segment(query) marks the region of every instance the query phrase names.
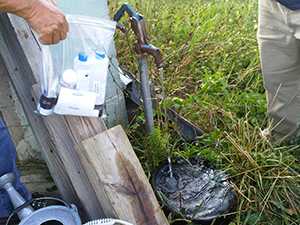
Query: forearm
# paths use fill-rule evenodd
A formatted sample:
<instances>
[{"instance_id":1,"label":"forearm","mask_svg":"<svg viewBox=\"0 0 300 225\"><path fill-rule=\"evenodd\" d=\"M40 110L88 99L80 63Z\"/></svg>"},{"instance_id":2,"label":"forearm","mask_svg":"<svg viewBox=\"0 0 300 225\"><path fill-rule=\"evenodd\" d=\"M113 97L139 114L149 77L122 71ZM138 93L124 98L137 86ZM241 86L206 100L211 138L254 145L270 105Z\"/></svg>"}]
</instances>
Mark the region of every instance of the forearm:
<instances>
[{"instance_id":1,"label":"forearm","mask_svg":"<svg viewBox=\"0 0 300 225\"><path fill-rule=\"evenodd\" d=\"M34 2L39 1L37 0L0 0L0 11L2 12L6 12L15 14L19 16L24 17L28 16L28 12L31 11L34 4Z\"/></svg>"},{"instance_id":2,"label":"forearm","mask_svg":"<svg viewBox=\"0 0 300 225\"><path fill-rule=\"evenodd\" d=\"M0 0L0 12L5 12L12 13L16 15L24 18L29 24L34 31L36 31L39 36L39 40L44 44L55 44L62 40L66 38L68 31L68 23L63 13L53 3L56 1L52 0Z\"/></svg>"}]
</instances>

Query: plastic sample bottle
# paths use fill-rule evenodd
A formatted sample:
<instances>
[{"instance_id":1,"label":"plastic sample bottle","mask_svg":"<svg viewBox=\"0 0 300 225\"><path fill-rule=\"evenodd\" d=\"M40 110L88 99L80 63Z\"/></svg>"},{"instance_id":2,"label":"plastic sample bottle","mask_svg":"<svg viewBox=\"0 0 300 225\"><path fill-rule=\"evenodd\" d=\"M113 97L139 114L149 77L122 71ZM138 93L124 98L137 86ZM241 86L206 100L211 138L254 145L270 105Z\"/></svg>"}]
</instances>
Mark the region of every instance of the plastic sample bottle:
<instances>
[{"instance_id":1,"label":"plastic sample bottle","mask_svg":"<svg viewBox=\"0 0 300 225\"><path fill-rule=\"evenodd\" d=\"M77 73L79 77L77 85L77 89L85 91L95 92L98 96L97 98L96 105L103 105L105 96L108 68L109 63L109 59L103 51L96 51L89 55L84 53L80 53L74 60L74 69Z\"/></svg>"},{"instance_id":2,"label":"plastic sample bottle","mask_svg":"<svg viewBox=\"0 0 300 225\"><path fill-rule=\"evenodd\" d=\"M96 105L100 105L104 104L105 98L106 89L107 77L108 72L109 60L105 52L101 51L96 51L94 55L94 65L92 70L91 71L91 77L92 81L91 88L92 91L97 93L98 95L96 102Z\"/></svg>"},{"instance_id":3,"label":"plastic sample bottle","mask_svg":"<svg viewBox=\"0 0 300 225\"><path fill-rule=\"evenodd\" d=\"M62 76L61 81L62 82L60 82L63 87L74 89L76 88L78 80L78 76L76 72L75 71L71 69L66 69L68 70L65 70Z\"/></svg>"},{"instance_id":4,"label":"plastic sample bottle","mask_svg":"<svg viewBox=\"0 0 300 225\"><path fill-rule=\"evenodd\" d=\"M76 58L75 56L74 63L74 69L76 72L78 76L77 89L84 91L90 91L90 69L92 65L87 54L83 52L80 52Z\"/></svg>"}]
</instances>

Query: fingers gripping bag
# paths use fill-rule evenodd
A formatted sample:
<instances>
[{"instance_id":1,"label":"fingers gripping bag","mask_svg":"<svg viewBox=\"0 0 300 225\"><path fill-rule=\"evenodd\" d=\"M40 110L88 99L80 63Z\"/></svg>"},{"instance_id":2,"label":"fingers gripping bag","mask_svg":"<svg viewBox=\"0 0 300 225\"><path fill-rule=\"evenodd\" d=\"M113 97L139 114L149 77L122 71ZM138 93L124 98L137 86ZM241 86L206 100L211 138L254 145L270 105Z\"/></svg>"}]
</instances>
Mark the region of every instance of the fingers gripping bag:
<instances>
[{"instance_id":1,"label":"fingers gripping bag","mask_svg":"<svg viewBox=\"0 0 300 225\"><path fill-rule=\"evenodd\" d=\"M41 45L42 52L43 70L40 77L40 83L42 94L38 106L38 112L45 116L53 114L96 117L104 116L106 87L110 60L110 50L112 46L116 23L107 19L100 19L91 17L74 15L68 15L67 19L69 23L69 32L66 39L58 44L50 46L45 45Z\"/></svg>"}]
</instances>

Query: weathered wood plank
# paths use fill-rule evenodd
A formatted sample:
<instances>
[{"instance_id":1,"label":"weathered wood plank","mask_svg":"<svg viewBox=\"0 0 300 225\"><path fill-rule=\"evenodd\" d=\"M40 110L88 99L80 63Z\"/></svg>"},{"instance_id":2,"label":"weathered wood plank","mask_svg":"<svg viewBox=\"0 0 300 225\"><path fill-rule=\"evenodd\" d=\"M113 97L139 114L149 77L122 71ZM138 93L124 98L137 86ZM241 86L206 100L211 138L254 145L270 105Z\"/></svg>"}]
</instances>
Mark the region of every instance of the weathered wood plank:
<instances>
[{"instance_id":1,"label":"weathered wood plank","mask_svg":"<svg viewBox=\"0 0 300 225\"><path fill-rule=\"evenodd\" d=\"M52 178L46 165L44 161L34 160L29 160L27 161L20 161L16 164L21 172L22 170L21 176L21 180L32 193L37 193L42 194L46 196L59 196L59 193Z\"/></svg>"},{"instance_id":2,"label":"weathered wood plank","mask_svg":"<svg viewBox=\"0 0 300 225\"><path fill-rule=\"evenodd\" d=\"M111 216L123 219L134 224L143 225L166 225L168 222L160 207L146 175L124 131L120 125L99 134L89 139L83 141L78 146L80 158L96 193L98 198L101 203L106 216Z\"/></svg>"},{"instance_id":3,"label":"weathered wood plank","mask_svg":"<svg viewBox=\"0 0 300 225\"><path fill-rule=\"evenodd\" d=\"M32 159L42 159L41 153L36 143L36 141L28 122L25 117L24 112L16 94L9 80L9 77L7 76L8 72L1 57L0 58L0 97L0 116L2 116L10 132L13 141L16 147L17 153L17 157L18 161L22 161Z\"/></svg>"},{"instance_id":4,"label":"weathered wood plank","mask_svg":"<svg viewBox=\"0 0 300 225\"><path fill-rule=\"evenodd\" d=\"M64 116L52 115L54 116L43 117L42 119L50 134L50 135L54 142L59 155L66 169L66 172L69 176L79 199L89 219L96 219L104 215L101 205L96 197L96 194L89 180L85 170L80 161L79 154L75 146L83 140L89 138L106 129L103 121L99 118L93 118L69 116ZM33 95L37 100L40 95L40 89L39 85L33 85Z\"/></svg>"}]
</instances>

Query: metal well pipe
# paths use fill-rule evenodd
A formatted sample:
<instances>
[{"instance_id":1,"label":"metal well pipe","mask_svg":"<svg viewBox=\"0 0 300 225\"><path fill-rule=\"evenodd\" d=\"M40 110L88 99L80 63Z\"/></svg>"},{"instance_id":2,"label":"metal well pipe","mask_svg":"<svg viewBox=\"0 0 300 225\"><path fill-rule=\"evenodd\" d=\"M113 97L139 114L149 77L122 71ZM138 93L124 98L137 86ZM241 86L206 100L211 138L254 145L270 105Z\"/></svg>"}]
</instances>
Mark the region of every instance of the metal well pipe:
<instances>
[{"instance_id":1,"label":"metal well pipe","mask_svg":"<svg viewBox=\"0 0 300 225\"><path fill-rule=\"evenodd\" d=\"M145 55L143 55L139 57L139 65L140 77L141 85L143 102L145 115L146 125L146 130L148 134L152 133L154 129L154 119L153 106L151 94L149 77L147 59Z\"/></svg>"}]
</instances>

